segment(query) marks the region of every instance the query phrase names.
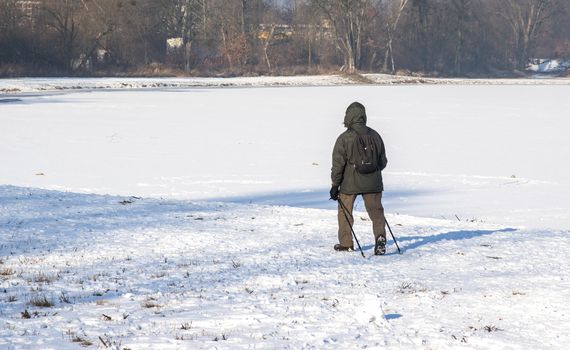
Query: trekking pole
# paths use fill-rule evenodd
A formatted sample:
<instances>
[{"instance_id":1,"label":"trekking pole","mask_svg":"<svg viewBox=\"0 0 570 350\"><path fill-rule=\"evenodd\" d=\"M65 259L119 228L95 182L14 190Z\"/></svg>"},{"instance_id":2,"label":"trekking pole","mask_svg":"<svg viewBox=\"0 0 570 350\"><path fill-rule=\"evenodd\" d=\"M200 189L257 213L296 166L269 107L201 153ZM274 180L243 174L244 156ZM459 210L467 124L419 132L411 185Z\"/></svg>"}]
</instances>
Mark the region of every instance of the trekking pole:
<instances>
[{"instance_id":1,"label":"trekking pole","mask_svg":"<svg viewBox=\"0 0 570 350\"><path fill-rule=\"evenodd\" d=\"M402 254L400 249L395 238L395 236L394 236L389 224L387 220L385 219L386 224L393 239L396 246L397 246L398 252L400 254Z\"/></svg>"},{"instance_id":2,"label":"trekking pole","mask_svg":"<svg viewBox=\"0 0 570 350\"><path fill-rule=\"evenodd\" d=\"M348 211L340 198L339 197L338 201L341 206L342 209L346 220L355 239L359 249L363 257L364 259L365 257L365 256L353 229L353 228L349 220L347 212L349 212Z\"/></svg>"}]
</instances>

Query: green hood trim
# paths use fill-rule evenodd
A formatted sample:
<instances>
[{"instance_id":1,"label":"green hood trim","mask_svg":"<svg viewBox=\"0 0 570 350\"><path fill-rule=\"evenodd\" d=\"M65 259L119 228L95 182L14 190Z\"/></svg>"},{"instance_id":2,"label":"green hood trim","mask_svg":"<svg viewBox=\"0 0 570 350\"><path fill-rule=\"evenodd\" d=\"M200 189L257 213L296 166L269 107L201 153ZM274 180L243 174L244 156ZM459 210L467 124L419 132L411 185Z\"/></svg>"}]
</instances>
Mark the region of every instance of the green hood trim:
<instances>
[{"instance_id":1,"label":"green hood trim","mask_svg":"<svg viewBox=\"0 0 570 350\"><path fill-rule=\"evenodd\" d=\"M361 103L357 102L352 102L354 103L350 104L346 111L344 121L344 127L351 128L357 125L366 125L367 119L365 108Z\"/></svg>"}]
</instances>

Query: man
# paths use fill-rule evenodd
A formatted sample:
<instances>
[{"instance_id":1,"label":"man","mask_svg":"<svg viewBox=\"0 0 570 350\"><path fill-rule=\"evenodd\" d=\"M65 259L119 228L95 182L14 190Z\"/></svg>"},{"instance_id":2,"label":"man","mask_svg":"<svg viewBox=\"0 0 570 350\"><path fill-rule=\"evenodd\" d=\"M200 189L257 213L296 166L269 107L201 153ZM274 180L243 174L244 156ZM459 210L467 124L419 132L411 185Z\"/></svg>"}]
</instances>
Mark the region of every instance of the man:
<instances>
[{"instance_id":1,"label":"man","mask_svg":"<svg viewBox=\"0 0 570 350\"><path fill-rule=\"evenodd\" d=\"M385 254L386 237L384 209L381 202L383 188L383 184L381 171L386 167L387 161L384 144L380 135L374 130L366 126L367 119L364 105L354 101L347 109L344 120L344 126L348 129L338 137L333 150L331 175L332 185L330 192L331 199L338 201L338 235L339 243L334 246L335 251L353 251L351 228L354 222L352 211L355 200L358 195L362 195L369 216L373 224L373 231L375 239L375 255L381 255Z\"/></svg>"}]
</instances>

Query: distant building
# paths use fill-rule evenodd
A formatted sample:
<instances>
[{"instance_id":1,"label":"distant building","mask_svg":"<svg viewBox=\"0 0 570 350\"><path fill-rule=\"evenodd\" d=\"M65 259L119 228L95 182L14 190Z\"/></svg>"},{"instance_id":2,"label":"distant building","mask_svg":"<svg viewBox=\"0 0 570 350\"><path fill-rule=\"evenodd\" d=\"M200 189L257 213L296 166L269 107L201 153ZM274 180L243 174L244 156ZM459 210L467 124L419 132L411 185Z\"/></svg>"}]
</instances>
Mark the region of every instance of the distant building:
<instances>
[{"instance_id":1,"label":"distant building","mask_svg":"<svg viewBox=\"0 0 570 350\"><path fill-rule=\"evenodd\" d=\"M16 4L24 15L25 21L34 26L40 14L41 4L42 6L42 1L36 0L17 0Z\"/></svg>"},{"instance_id":2,"label":"distant building","mask_svg":"<svg viewBox=\"0 0 570 350\"><path fill-rule=\"evenodd\" d=\"M170 54L174 53L178 50L182 48L184 44L184 41L182 37L177 37L173 38L168 38L166 41L167 49L167 53Z\"/></svg>"},{"instance_id":3,"label":"distant building","mask_svg":"<svg viewBox=\"0 0 570 350\"><path fill-rule=\"evenodd\" d=\"M41 1L37 0L18 0L16 3L17 5L21 10L24 15L29 18L37 18L39 15L41 5Z\"/></svg>"},{"instance_id":4,"label":"distant building","mask_svg":"<svg viewBox=\"0 0 570 350\"><path fill-rule=\"evenodd\" d=\"M276 42L280 42L289 40L296 36L304 37L308 35L312 35L318 39L323 40L331 39L333 36L333 28L329 20L323 20L321 23L316 25L312 24L299 24L295 25L279 24L259 24L257 32L257 39L264 41L271 40ZM273 37L269 38L270 34Z\"/></svg>"},{"instance_id":5,"label":"distant building","mask_svg":"<svg viewBox=\"0 0 570 350\"><path fill-rule=\"evenodd\" d=\"M270 40L279 41L287 40L291 38L294 34L294 30L292 26L284 24L260 24L258 28L257 38L264 41ZM273 37L269 38L270 34Z\"/></svg>"}]
</instances>

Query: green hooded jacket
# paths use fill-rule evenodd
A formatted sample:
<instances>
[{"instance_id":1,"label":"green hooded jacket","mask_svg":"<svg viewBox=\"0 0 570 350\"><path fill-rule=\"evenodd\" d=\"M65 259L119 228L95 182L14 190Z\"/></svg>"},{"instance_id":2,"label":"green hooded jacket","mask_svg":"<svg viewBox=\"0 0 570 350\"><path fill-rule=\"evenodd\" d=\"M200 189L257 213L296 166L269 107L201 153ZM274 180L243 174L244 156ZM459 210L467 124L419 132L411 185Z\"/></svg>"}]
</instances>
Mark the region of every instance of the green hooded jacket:
<instances>
[{"instance_id":1,"label":"green hooded jacket","mask_svg":"<svg viewBox=\"0 0 570 350\"><path fill-rule=\"evenodd\" d=\"M383 191L383 183L381 171L386 167L387 161L384 144L380 135L374 130L366 126L367 119L365 109L362 104L355 102L347 108L344 120L344 125L348 129L337 138L333 151L332 158L331 180L333 186L340 186L340 192L344 194L352 194L375 193ZM355 162L352 155L354 154L353 149L356 145L357 133L363 134L368 133L372 134L378 153L378 163L379 169L375 172L368 174L361 174L357 172L354 166Z\"/></svg>"}]
</instances>

